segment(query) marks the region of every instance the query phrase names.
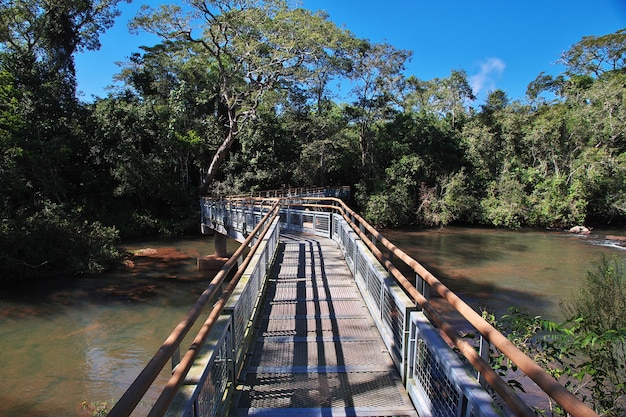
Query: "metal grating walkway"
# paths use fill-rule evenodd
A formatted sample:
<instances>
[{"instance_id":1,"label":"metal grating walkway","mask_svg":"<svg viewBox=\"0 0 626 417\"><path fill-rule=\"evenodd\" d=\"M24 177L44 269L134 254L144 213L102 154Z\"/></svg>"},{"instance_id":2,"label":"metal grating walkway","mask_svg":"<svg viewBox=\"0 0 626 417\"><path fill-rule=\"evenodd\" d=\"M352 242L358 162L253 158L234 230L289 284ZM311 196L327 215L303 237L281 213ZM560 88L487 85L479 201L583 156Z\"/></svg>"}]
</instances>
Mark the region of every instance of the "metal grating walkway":
<instances>
[{"instance_id":1,"label":"metal grating walkway","mask_svg":"<svg viewBox=\"0 0 626 417\"><path fill-rule=\"evenodd\" d=\"M256 329L256 343L248 358L238 386L231 416L405 416L418 417L402 385L397 372L338 247L333 240L310 235L282 234L278 255L272 271L260 320Z\"/></svg>"}]
</instances>

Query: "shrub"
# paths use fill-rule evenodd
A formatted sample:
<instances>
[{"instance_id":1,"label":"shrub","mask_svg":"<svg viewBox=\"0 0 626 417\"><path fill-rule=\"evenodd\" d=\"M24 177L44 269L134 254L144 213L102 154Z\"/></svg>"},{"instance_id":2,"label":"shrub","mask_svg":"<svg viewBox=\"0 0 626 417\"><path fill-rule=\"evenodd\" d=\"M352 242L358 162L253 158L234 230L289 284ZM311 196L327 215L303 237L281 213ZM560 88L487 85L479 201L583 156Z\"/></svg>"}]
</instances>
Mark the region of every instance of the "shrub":
<instances>
[{"instance_id":1,"label":"shrub","mask_svg":"<svg viewBox=\"0 0 626 417\"><path fill-rule=\"evenodd\" d=\"M484 315L523 351L567 387L591 405L601 415L609 417L626 417L626 269L623 261L616 257L610 258L603 257L588 273L570 301L563 303L562 307L568 318L564 323L560 324L545 320L538 316L534 317L515 308L511 308L508 314L496 321L492 315ZM505 377L510 369L500 355L491 357L492 363ZM557 415L566 415L558 406L551 411Z\"/></svg>"},{"instance_id":2,"label":"shrub","mask_svg":"<svg viewBox=\"0 0 626 417\"><path fill-rule=\"evenodd\" d=\"M118 238L117 229L110 227L105 227L101 223L88 221L81 216L80 210L72 210L50 202L45 202L38 211L30 214L22 213L11 219L4 219L0 231L0 271L4 280L12 280L28 278L38 278L52 275L102 271L108 268L119 259L120 254L115 245Z\"/></svg>"},{"instance_id":3,"label":"shrub","mask_svg":"<svg viewBox=\"0 0 626 417\"><path fill-rule=\"evenodd\" d=\"M607 416L626 416L626 270L623 261L616 257L608 258L603 256L593 269L588 271L585 279L572 299L563 305L563 309L568 315L567 325L564 329L566 336L562 350L577 353L570 365L572 369L571 374L581 381L589 379L588 386L592 393L593 402L597 410Z\"/></svg>"}]
</instances>

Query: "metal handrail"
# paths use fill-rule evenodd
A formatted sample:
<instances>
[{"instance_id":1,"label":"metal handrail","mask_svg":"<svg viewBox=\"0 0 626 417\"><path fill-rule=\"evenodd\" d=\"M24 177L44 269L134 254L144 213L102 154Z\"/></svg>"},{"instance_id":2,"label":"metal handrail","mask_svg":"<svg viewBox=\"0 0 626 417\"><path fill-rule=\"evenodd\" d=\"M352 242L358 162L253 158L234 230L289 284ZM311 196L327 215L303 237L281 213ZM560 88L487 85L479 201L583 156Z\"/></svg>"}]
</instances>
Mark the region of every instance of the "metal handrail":
<instances>
[{"instance_id":1,"label":"metal handrail","mask_svg":"<svg viewBox=\"0 0 626 417\"><path fill-rule=\"evenodd\" d=\"M432 305L396 267L388 258L393 257L401 260L426 282L481 334L484 338L501 352L558 404L573 417L597 417L596 413L564 387L518 348L501 333L486 321L469 306L417 261L398 248L340 199L329 197L311 197L293 196L280 199L281 206L290 207L320 208L334 210L341 214L346 221L409 296L426 312L429 318L454 345L516 414L522 416L535 416L533 412L476 351L441 315ZM232 200L240 204L253 205L255 200L267 201L259 198L245 197ZM385 256L376 244L377 240L391 255Z\"/></svg>"},{"instance_id":2,"label":"metal handrail","mask_svg":"<svg viewBox=\"0 0 626 417\"><path fill-rule=\"evenodd\" d=\"M413 300L417 304L425 311L428 318L455 346L471 364L500 396L507 405L519 416L531 417L536 415L494 370L458 332L430 303L409 281L380 250L356 225L349 217L343 214L344 218L355 232L368 247L372 253L394 278L397 282Z\"/></svg>"},{"instance_id":3,"label":"metal handrail","mask_svg":"<svg viewBox=\"0 0 626 417\"><path fill-rule=\"evenodd\" d=\"M457 347L501 397L506 404L519 416L525 416L529 417L535 415L529 408L489 365L483 358L478 355L471 345L456 332L453 326L448 323L428 301L397 269L389 260L384 257L380 251L354 222L350 215L355 213L345 205L335 203L341 200L317 197L310 198L304 197L293 197L280 199L282 209L296 208L333 210L339 213L346 221L350 228L358 234L374 255L386 268L412 298L428 315L430 319ZM234 197L236 198L221 201L221 204L228 205L230 210L240 210L244 207L254 208L257 203L263 204L264 200L247 197ZM327 201L332 204L322 204Z\"/></svg>"},{"instance_id":4,"label":"metal handrail","mask_svg":"<svg viewBox=\"0 0 626 417\"><path fill-rule=\"evenodd\" d=\"M418 298L418 304L422 304L422 309L429 313L431 320L441 329L446 329L448 338L454 340L457 346L464 352L476 369L480 370L485 378L501 396L511 409L515 410L517 415L530 417L534 415L531 411L485 361L479 357L470 345L455 332L453 327L445 321L420 293L416 291L412 299ZM326 199L318 197L312 198L293 197L281 199L281 208L288 211L290 208L311 210L312 212L321 209L337 211L346 220L346 224L359 235L366 244L369 240L352 221L341 206L337 206L334 201L328 200L331 204L320 204ZM253 209L257 203L249 198L237 198L215 202L215 204L229 208L226 210L238 212L246 208ZM397 280L405 280L408 286L412 287L404 277L397 271L393 265L387 264L387 270L393 271ZM384 264L384 260L378 248L369 246L368 250L377 255L377 259ZM256 201L262 204L262 200Z\"/></svg>"},{"instance_id":5,"label":"metal handrail","mask_svg":"<svg viewBox=\"0 0 626 417\"><path fill-rule=\"evenodd\" d=\"M248 236L240 250L249 244L271 213L273 220L278 214L278 208L294 206L315 209L333 210L340 214L377 259L417 305L421 307L436 327L448 338L517 415L530 416L534 414L529 408L476 351L440 314L432 305L396 267L391 261L391 257L401 260L444 299L488 341L501 352L568 413L574 417L590 417L598 415L533 361L418 262L393 244L340 199L329 197L306 197L272 198L241 197L222 202L237 207L242 206L263 211L271 202L272 208ZM187 325L187 320L192 317L194 322L208 301L212 299L233 265L242 254L238 250L209 285L196 304L162 346L157 353L109 414L113 417L130 415L192 325ZM190 349L177 370L164 390L163 399L159 398L150 416L162 416L175 393L188 369L210 329L216 313L211 313ZM383 254L377 243L387 250L390 254ZM230 292L227 287L224 297L228 298ZM206 334L201 334L207 325Z\"/></svg>"},{"instance_id":6,"label":"metal handrail","mask_svg":"<svg viewBox=\"0 0 626 417\"><path fill-rule=\"evenodd\" d=\"M256 238L258 233L262 231L262 236L255 243L230 283L222 293L219 300L211 311L206 321L198 333L187 353L176 368L154 407L150 412L149 416L163 416L174 398L176 391L180 386L213 325L215 319L221 312L236 283L245 270L268 227L279 213L280 204L276 201L273 206L216 275L183 319L160 347L152 358L108 414L108 417L127 417L132 413L155 380L174 354L191 328L195 323L208 302L216 296L223 282L237 263L247 246Z\"/></svg>"},{"instance_id":7,"label":"metal handrail","mask_svg":"<svg viewBox=\"0 0 626 417\"><path fill-rule=\"evenodd\" d=\"M243 274L264 238L268 229L261 221L250 236L256 235L260 228L264 227L254 245L229 283L214 306L202 327L196 336L187 352L174 371L170 379L148 415L148 417L159 417L163 416L174 399L188 372L198 355L206 339L223 310ZM278 210L274 210L265 217L269 217L269 224L271 224L278 214Z\"/></svg>"},{"instance_id":8,"label":"metal handrail","mask_svg":"<svg viewBox=\"0 0 626 417\"><path fill-rule=\"evenodd\" d=\"M337 187L316 187L312 188L308 187L286 187L278 189L256 191L249 193L238 195L230 195L226 197L229 199L234 198L290 198L296 196L301 197L303 196L322 195L327 198L331 196L327 194L332 191L333 194L350 195L350 186L339 186Z\"/></svg>"},{"instance_id":9,"label":"metal handrail","mask_svg":"<svg viewBox=\"0 0 626 417\"><path fill-rule=\"evenodd\" d=\"M372 237L378 241L395 257L401 260L423 279L482 335L487 340L497 348L536 384L567 412L574 417L598 417L598 414L565 388L489 323L417 261L393 244L341 200L334 198L311 198L301 197L302 201L329 201L334 203L332 207L340 212L356 233L360 235L373 253L414 300L429 314L429 318L439 326L474 367L482 374L492 387L514 411L521 415L534 415L509 388L485 361L477 353L440 315L429 302L392 263L365 234L361 227L369 232Z\"/></svg>"}]
</instances>

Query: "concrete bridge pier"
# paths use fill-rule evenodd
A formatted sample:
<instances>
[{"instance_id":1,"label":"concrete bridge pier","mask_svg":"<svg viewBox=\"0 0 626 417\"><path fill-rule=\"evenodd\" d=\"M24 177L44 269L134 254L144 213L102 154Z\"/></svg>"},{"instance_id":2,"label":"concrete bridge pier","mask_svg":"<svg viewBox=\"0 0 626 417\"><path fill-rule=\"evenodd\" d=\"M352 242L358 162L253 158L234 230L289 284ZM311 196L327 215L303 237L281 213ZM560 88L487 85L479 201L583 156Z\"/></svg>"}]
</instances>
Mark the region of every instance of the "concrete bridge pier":
<instances>
[{"instance_id":1,"label":"concrete bridge pier","mask_svg":"<svg viewBox=\"0 0 626 417\"><path fill-rule=\"evenodd\" d=\"M205 256L197 259L197 266L199 271L216 271L221 269L224 263L228 261L229 257L227 253L227 237L220 233L214 233L214 246L215 250L214 254Z\"/></svg>"}]
</instances>

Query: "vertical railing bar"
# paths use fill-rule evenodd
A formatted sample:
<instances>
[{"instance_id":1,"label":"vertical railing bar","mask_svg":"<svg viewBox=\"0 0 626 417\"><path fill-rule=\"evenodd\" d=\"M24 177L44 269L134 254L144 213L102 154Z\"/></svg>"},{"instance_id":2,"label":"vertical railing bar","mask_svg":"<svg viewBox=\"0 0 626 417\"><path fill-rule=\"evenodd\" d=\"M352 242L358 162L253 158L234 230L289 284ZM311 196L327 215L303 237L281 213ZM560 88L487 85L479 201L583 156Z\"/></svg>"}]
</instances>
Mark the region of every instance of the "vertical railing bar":
<instances>
[{"instance_id":1,"label":"vertical railing bar","mask_svg":"<svg viewBox=\"0 0 626 417\"><path fill-rule=\"evenodd\" d=\"M481 335L479 341L479 356L483 358L487 362L489 361L490 343L486 338ZM482 373L477 369L477 380L483 387L487 387L487 383Z\"/></svg>"},{"instance_id":2,"label":"vertical railing bar","mask_svg":"<svg viewBox=\"0 0 626 417\"><path fill-rule=\"evenodd\" d=\"M177 347L173 354L172 353L171 362L171 370L173 371L180 362L180 346L177 346Z\"/></svg>"}]
</instances>

